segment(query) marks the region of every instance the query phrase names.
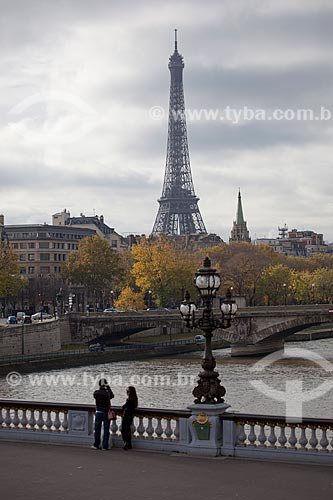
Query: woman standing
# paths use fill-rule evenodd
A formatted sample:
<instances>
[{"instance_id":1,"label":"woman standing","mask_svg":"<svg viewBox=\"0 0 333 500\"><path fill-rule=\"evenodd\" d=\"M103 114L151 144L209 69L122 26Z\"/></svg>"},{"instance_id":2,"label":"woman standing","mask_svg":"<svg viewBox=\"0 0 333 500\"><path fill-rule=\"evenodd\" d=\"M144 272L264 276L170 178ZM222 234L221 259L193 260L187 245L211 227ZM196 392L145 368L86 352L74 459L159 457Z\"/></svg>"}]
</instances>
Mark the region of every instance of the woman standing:
<instances>
[{"instance_id":1,"label":"woman standing","mask_svg":"<svg viewBox=\"0 0 333 500\"><path fill-rule=\"evenodd\" d=\"M132 448L131 440L132 434L131 427L135 411L138 405L138 400L136 390L132 385L127 388L127 399L125 403L122 407L123 411L124 409L121 430L122 436L124 443L124 451Z\"/></svg>"}]
</instances>

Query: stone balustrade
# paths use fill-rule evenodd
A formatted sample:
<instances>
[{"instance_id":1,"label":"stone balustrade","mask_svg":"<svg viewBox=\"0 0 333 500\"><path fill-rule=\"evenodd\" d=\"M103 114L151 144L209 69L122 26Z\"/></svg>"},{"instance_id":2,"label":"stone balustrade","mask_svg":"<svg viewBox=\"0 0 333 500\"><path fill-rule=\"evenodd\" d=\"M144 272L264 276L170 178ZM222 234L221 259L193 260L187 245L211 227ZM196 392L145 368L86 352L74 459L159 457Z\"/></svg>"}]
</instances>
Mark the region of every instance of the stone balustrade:
<instances>
[{"instance_id":1,"label":"stone balustrade","mask_svg":"<svg viewBox=\"0 0 333 500\"><path fill-rule=\"evenodd\" d=\"M179 452L192 455L227 456L247 458L320 463L333 463L333 421L325 419L306 419L296 422L288 421L284 417L241 414L227 412L228 405L192 405L189 410L180 411L142 408L137 409L133 424L133 448L169 452ZM52 403L8 400L2 399L0 403L0 440L27 441L85 446L90 446L93 441L94 406L82 404ZM122 447L121 430L121 421L122 411L120 407L113 406L117 416L116 420L111 422L110 431L113 447Z\"/></svg>"},{"instance_id":2,"label":"stone balustrade","mask_svg":"<svg viewBox=\"0 0 333 500\"><path fill-rule=\"evenodd\" d=\"M228 447L232 456L258 458L270 458L276 460L294 460L333 463L333 421L326 419L313 419L305 418L300 421L278 417L259 415L233 414L230 420L231 415L224 414L222 417L225 436L233 437L230 443L223 442L222 448L224 447L224 454L228 454Z\"/></svg>"}]
</instances>

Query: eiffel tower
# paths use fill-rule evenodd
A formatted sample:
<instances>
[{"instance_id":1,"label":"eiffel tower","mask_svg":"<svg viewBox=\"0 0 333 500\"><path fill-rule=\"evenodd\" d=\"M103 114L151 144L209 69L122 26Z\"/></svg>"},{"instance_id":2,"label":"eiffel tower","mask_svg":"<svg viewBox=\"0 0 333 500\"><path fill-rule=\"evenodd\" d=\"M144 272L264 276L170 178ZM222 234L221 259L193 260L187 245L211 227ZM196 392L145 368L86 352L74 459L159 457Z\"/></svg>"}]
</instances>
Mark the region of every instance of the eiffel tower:
<instances>
[{"instance_id":1,"label":"eiffel tower","mask_svg":"<svg viewBox=\"0 0 333 500\"><path fill-rule=\"evenodd\" d=\"M167 150L164 183L161 197L158 201L159 208L151 235L156 236L161 234L174 235L197 234L207 233L198 205L199 198L195 194L191 172L187 136L183 83L182 77L184 65L183 58L177 48L177 30L175 30L175 49L169 60L168 66L171 78L170 85L169 116Z\"/></svg>"}]
</instances>

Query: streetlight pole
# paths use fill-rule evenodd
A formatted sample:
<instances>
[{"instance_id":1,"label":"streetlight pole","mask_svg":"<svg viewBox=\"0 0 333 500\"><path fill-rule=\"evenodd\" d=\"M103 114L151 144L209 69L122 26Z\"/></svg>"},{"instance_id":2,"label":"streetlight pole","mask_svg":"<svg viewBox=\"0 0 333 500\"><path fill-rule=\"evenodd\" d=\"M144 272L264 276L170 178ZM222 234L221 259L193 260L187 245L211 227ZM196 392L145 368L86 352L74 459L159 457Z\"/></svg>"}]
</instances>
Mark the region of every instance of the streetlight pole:
<instances>
[{"instance_id":1,"label":"streetlight pole","mask_svg":"<svg viewBox=\"0 0 333 500\"><path fill-rule=\"evenodd\" d=\"M315 289L315 285L313 282L311 286L312 290L312 302L314 305L315 301L314 299Z\"/></svg>"},{"instance_id":2,"label":"streetlight pole","mask_svg":"<svg viewBox=\"0 0 333 500\"><path fill-rule=\"evenodd\" d=\"M199 404L212 404L223 403L226 390L221 384L219 377L219 373L215 370L216 362L212 352L212 341L213 331L218 328L225 329L231 327L231 321L237 310L237 306L231 298L231 293L230 289L227 291L226 296L221 305L222 320L215 318L213 310L213 299L216 295L221 283L220 276L213 267L212 269L210 259L206 256L202 268L196 273L195 284L200 294L204 306L202 316L196 320L195 315L197 309L194 303L190 302L190 296L187 290L185 296L185 300L180 307L180 311L188 327L193 328L199 328L204 332L205 340L205 350L201 365L203 370L199 373L198 385L194 389L192 393L195 398L194 403Z\"/></svg>"},{"instance_id":3,"label":"streetlight pole","mask_svg":"<svg viewBox=\"0 0 333 500\"><path fill-rule=\"evenodd\" d=\"M287 292L286 294L287 290L287 284L285 283L283 283L284 297L284 304L286 307Z\"/></svg>"}]
</instances>

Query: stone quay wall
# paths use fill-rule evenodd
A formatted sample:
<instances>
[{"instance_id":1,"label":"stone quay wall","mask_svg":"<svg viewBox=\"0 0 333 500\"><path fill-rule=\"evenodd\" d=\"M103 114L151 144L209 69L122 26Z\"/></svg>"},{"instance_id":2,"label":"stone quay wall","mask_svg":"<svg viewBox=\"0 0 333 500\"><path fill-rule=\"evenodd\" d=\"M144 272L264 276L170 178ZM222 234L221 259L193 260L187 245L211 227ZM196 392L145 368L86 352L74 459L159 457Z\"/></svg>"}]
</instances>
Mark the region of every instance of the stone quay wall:
<instances>
[{"instance_id":1,"label":"stone quay wall","mask_svg":"<svg viewBox=\"0 0 333 500\"><path fill-rule=\"evenodd\" d=\"M36 323L19 325L11 325L0 328L0 357L15 356L22 354L27 355L42 354L60 351L61 347L61 330L59 321L44 321Z\"/></svg>"}]
</instances>

